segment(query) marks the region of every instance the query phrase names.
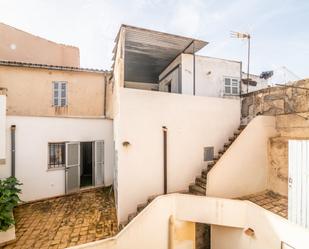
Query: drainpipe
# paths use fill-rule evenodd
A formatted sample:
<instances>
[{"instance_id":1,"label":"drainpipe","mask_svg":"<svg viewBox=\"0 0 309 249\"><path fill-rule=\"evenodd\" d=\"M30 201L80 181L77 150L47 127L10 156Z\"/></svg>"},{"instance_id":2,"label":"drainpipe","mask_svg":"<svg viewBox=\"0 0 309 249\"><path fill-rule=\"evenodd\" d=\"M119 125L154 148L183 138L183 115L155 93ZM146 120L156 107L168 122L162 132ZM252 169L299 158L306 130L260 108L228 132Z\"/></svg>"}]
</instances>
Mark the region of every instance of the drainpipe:
<instances>
[{"instance_id":1,"label":"drainpipe","mask_svg":"<svg viewBox=\"0 0 309 249\"><path fill-rule=\"evenodd\" d=\"M15 177L15 137L16 125L11 125L11 176L14 177Z\"/></svg>"},{"instance_id":2,"label":"drainpipe","mask_svg":"<svg viewBox=\"0 0 309 249\"><path fill-rule=\"evenodd\" d=\"M164 179L164 194L167 194L167 127L165 126L162 127L163 133L163 163Z\"/></svg>"},{"instance_id":3,"label":"drainpipe","mask_svg":"<svg viewBox=\"0 0 309 249\"><path fill-rule=\"evenodd\" d=\"M103 114L106 119L106 112L107 106L106 108L107 99L106 101L107 95L107 80L108 82L107 77L107 76L105 73L104 80L104 107Z\"/></svg>"},{"instance_id":4,"label":"drainpipe","mask_svg":"<svg viewBox=\"0 0 309 249\"><path fill-rule=\"evenodd\" d=\"M193 94L195 97L196 93L196 80L195 69L196 63L195 58L196 60L195 55L195 44L193 40Z\"/></svg>"}]
</instances>

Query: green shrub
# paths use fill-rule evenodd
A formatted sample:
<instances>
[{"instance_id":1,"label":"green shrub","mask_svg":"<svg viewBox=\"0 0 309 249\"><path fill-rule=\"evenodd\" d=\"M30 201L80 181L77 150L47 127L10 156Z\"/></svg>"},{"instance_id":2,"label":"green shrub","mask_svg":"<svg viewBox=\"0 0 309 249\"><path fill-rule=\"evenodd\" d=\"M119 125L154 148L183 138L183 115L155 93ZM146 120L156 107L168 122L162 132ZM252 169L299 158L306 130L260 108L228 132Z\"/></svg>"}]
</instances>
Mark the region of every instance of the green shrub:
<instances>
[{"instance_id":1,"label":"green shrub","mask_svg":"<svg viewBox=\"0 0 309 249\"><path fill-rule=\"evenodd\" d=\"M9 178L2 180L0 180L0 231L6 231L10 226L14 224L14 220L12 216L12 212L14 207L17 205L20 200L18 196L18 195L21 191L19 187L17 186L21 185L15 177L9 177Z\"/></svg>"}]
</instances>

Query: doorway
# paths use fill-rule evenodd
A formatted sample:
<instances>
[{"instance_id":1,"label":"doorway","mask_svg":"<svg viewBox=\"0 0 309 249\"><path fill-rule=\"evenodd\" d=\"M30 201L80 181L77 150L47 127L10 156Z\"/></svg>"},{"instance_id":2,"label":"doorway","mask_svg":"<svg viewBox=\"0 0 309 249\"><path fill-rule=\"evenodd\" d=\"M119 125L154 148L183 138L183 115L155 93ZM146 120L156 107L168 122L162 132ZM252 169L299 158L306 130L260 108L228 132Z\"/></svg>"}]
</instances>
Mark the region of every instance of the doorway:
<instances>
[{"instance_id":1,"label":"doorway","mask_svg":"<svg viewBox=\"0 0 309 249\"><path fill-rule=\"evenodd\" d=\"M97 140L99 141L77 142L66 142L66 147L65 152L66 156L65 173L65 193L68 194L76 192L80 190L80 188L87 187L96 186L94 187L104 186L104 140Z\"/></svg>"},{"instance_id":2,"label":"doorway","mask_svg":"<svg viewBox=\"0 0 309 249\"><path fill-rule=\"evenodd\" d=\"M88 187L93 185L93 149L92 151L93 143L91 142L81 142L80 145L80 187Z\"/></svg>"},{"instance_id":3,"label":"doorway","mask_svg":"<svg viewBox=\"0 0 309 249\"><path fill-rule=\"evenodd\" d=\"M289 140L288 149L288 169L289 173L288 184L288 219L294 223L295 223L308 229L309 225L309 173L309 140Z\"/></svg>"}]
</instances>

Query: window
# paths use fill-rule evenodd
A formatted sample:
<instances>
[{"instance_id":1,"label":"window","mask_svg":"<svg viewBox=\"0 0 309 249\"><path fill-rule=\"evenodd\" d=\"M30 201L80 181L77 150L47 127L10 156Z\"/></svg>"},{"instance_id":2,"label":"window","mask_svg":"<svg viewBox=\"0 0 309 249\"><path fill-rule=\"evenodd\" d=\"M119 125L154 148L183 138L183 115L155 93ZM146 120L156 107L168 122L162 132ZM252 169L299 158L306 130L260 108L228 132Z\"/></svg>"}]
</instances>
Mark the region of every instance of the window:
<instances>
[{"instance_id":1,"label":"window","mask_svg":"<svg viewBox=\"0 0 309 249\"><path fill-rule=\"evenodd\" d=\"M67 105L67 82L59 81L61 82L53 82L53 105L57 107L62 107Z\"/></svg>"},{"instance_id":2,"label":"window","mask_svg":"<svg viewBox=\"0 0 309 249\"><path fill-rule=\"evenodd\" d=\"M49 143L48 146L48 154L49 152L48 161L48 169L54 169L61 168L65 166L65 143Z\"/></svg>"},{"instance_id":3,"label":"window","mask_svg":"<svg viewBox=\"0 0 309 249\"><path fill-rule=\"evenodd\" d=\"M225 94L232 95L238 95L239 93L239 80L234 78L225 78L224 81L224 88Z\"/></svg>"}]
</instances>

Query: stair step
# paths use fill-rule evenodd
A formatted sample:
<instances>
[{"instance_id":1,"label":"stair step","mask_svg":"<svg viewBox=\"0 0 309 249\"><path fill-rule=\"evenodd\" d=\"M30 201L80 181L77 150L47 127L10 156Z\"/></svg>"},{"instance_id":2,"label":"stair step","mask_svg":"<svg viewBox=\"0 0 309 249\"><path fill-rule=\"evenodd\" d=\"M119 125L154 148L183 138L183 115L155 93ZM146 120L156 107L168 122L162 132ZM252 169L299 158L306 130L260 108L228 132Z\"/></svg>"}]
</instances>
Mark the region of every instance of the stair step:
<instances>
[{"instance_id":1,"label":"stair step","mask_svg":"<svg viewBox=\"0 0 309 249\"><path fill-rule=\"evenodd\" d=\"M238 130L242 130L241 131L245 129L246 127L246 125L240 125L238 129Z\"/></svg>"},{"instance_id":2,"label":"stair step","mask_svg":"<svg viewBox=\"0 0 309 249\"><path fill-rule=\"evenodd\" d=\"M223 155L225 152L225 150L223 149L219 150L218 153L219 155Z\"/></svg>"},{"instance_id":3,"label":"stair step","mask_svg":"<svg viewBox=\"0 0 309 249\"><path fill-rule=\"evenodd\" d=\"M139 204L137 207L137 211L138 213L142 211L148 204L149 203L142 203L144 204Z\"/></svg>"},{"instance_id":4,"label":"stair step","mask_svg":"<svg viewBox=\"0 0 309 249\"><path fill-rule=\"evenodd\" d=\"M231 142L235 141L237 137L238 136L232 136L234 137L230 137L228 140Z\"/></svg>"},{"instance_id":5,"label":"stair step","mask_svg":"<svg viewBox=\"0 0 309 249\"><path fill-rule=\"evenodd\" d=\"M125 222L121 222L119 225L119 230L121 230L130 222L126 221L123 221Z\"/></svg>"},{"instance_id":6,"label":"stair step","mask_svg":"<svg viewBox=\"0 0 309 249\"><path fill-rule=\"evenodd\" d=\"M155 195L148 197L147 201L148 203L148 204L152 202L155 198L159 196L160 195Z\"/></svg>"},{"instance_id":7,"label":"stair step","mask_svg":"<svg viewBox=\"0 0 309 249\"><path fill-rule=\"evenodd\" d=\"M215 165L215 162L211 161L213 162L208 163L207 168L212 167Z\"/></svg>"},{"instance_id":8,"label":"stair step","mask_svg":"<svg viewBox=\"0 0 309 249\"><path fill-rule=\"evenodd\" d=\"M208 169L204 169L202 172L202 177L206 179L207 177L207 175L209 171Z\"/></svg>"},{"instance_id":9,"label":"stair step","mask_svg":"<svg viewBox=\"0 0 309 249\"><path fill-rule=\"evenodd\" d=\"M206 189L206 178L200 177L196 177L195 182L196 185Z\"/></svg>"},{"instance_id":10,"label":"stair step","mask_svg":"<svg viewBox=\"0 0 309 249\"><path fill-rule=\"evenodd\" d=\"M128 216L128 220L129 222L138 215L137 214L136 212L133 213L129 214Z\"/></svg>"},{"instance_id":11,"label":"stair step","mask_svg":"<svg viewBox=\"0 0 309 249\"><path fill-rule=\"evenodd\" d=\"M238 128L238 130L234 132L234 135L238 136L242 131L243 130L239 130Z\"/></svg>"},{"instance_id":12,"label":"stair step","mask_svg":"<svg viewBox=\"0 0 309 249\"><path fill-rule=\"evenodd\" d=\"M206 189L203 188L194 184L190 184L189 188L189 192L193 194L200 195L206 195Z\"/></svg>"},{"instance_id":13,"label":"stair step","mask_svg":"<svg viewBox=\"0 0 309 249\"><path fill-rule=\"evenodd\" d=\"M232 143L233 142L228 142L224 144L224 148L226 148L227 149Z\"/></svg>"},{"instance_id":14,"label":"stair step","mask_svg":"<svg viewBox=\"0 0 309 249\"><path fill-rule=\"evenodd\" d=\"M206 179L207 177L208 172L215 166L215 162L212 162L208 164L207 168L202 170L202 177Z\"/></svg>"}]
</instances>

